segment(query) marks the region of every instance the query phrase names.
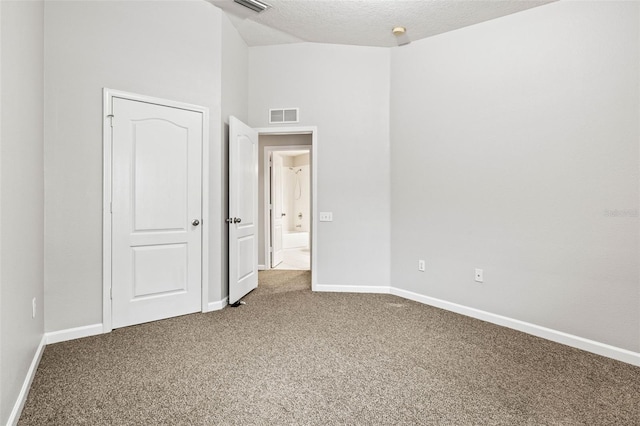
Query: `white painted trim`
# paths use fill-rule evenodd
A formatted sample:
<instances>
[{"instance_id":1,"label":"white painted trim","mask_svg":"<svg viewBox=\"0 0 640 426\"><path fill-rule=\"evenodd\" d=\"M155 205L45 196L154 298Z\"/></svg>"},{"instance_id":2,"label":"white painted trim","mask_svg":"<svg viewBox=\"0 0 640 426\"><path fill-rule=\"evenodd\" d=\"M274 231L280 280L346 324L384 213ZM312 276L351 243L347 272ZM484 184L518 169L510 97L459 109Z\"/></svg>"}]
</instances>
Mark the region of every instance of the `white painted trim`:
<instances>
[{"instance_id":1,"label":"white painted trim","mask_svg":"<svg viewBox=\"0 0 640 426\"><path fill-rule=\"evenodd\" d=\"M317 252L318 230L318 221L315 211L318 207L317 199L318 167L318 128L315 126L295 126L290 127L276 127L256 128L259 135L280 135L303 134L311 134L312 138L311 151L311 193L311 231L310 235L311 243L311 277L312 291L319 291L317 288L317 271L319 268Z\"/></svg>"},{"instance_id":2,"label":"white painted trim","mask_svg":"<svg viewBox=\"0 0 640 426\"><path fill-rule=\"evenodd\" d=\"M534 324L488 312L405 290L394 287L378 286L362 286L328 285L322 284L315 287L314 291L325 292L338 292L390 294L449 311L519 331L582 350L640 367L640 353L628 350L563 332Z\"/></svg>"},{"instance_id":3,"label":"white painted trim","mask_svg":"<svg viewBox=\"0 0 640 426\"><path fill-rule=\"evenodd\" d=\"M390 290L391 294L411 300L467 316L516 330L552 341L634 365L640 366L640 353L638 353L566 333L548 328L473 308L397 288L391 286Z\"/></svg>"},{"instance_id":4,"label":"white painted trim","mask_svg":"<svg viewBox=\"0 0 640 426\"><path fill-rule=\"evenodd\" d=\"M97 335L104 333L104 328L103 324L92 324L94 325L89 325L45 333L46 343L51 344Z\"/></svg>"},{"instance_id":5,"label":"white painted trim","mask_svg":"<svg viewBox=\"0 0 640 426\"><path fill-rule=\"evenodd\" d=\"M266 269L265 265L261 264L258 265L258 270L261 271L267 270Z\"/></svg>"},{"instance_id":6,"label":"white painted trim","mask_svg":"<svg viewBox=\"0 0 640 426\"><path fill-rule=\"evenodd\" d=\"M111 304L111 266L112 262L111 241L112 230L111 215L111 196L112 176L111 172L112 156L112 129L110 125L111 103L112 97L111 92L108 88L103 88L103 237L103 260L102 264L103 278L103 301L102 305L103 309L103 332L108 332L112 330Z\"/></svg>"},{"instance_id":7,"label":"white painted trim","mask_svg":"<svg viewBox=\"0 0 640 426\"><path fill-rule=\"evenodd\" d=\"M43 335L31 363L26 375L22 386L12 410L9 416L7 424L12 426L17 424L28 396L29 390L34 378L43 353L46 345L46 336Z\"/></svg>"},{"instance_id":8,"label":"white painted trim","mask_svg":"<svg viewBox=\"0 0 640 426\"><path fill-rule=\"evenodd\" d=\"M209 302L208 304L207 311L205 312L210 312L220 310L227 306L228 302L228 297L226 297L222 300L213 302Z\"/></svg>"},{"instance_id":9,"label":"white painted trim","mask_svg":"<svg viewBox=\"0 0 640 426\"><path fill-rule=\"evenodd\" d=\"M210 147L209 130L210 126L209 119L209 109L205 107L198 107L203 115L202 128L202 150L201 177L202 181L201 185L201 224L202 226L201 233L201 306L202 312L207 312L209 302L209 271L210 267L209 262L209 236L210 230L209 217L209 208L210 190L209 186L210 168Z\"/></svg>"},{"instance_id":10,"label":"white painted trim","mask_svg":"<svg viewBox=\"0 0 640 426\"><path fill-rule=\"evenodd\" d=\"M112 232L111 218L112 166L112 129L109 117L112 113L112 101L114 97L172 107L201 113L203 118L202 127L202 179L201 230L202 234L201 265L201 308L203 313L208 310L209 281L209 178L210 163L209 152L209 108L197 105L106 88L103 88L103 315L102 332L106 333L112 330L111 270L112 266L111 236Z\"/></svg>"},{"instance_id":11,"label":"white painted trim","mask_svg":"<svg viewBox=\"0 0 640 426\"><path fill-rule=\"evenodd\" d=\"M336 292L359 293L382 294L391 294L391 289L387 286L368 286L346 285L335 285L317 284L314 291L323 292Z\"/></svg>"}]
</instances>

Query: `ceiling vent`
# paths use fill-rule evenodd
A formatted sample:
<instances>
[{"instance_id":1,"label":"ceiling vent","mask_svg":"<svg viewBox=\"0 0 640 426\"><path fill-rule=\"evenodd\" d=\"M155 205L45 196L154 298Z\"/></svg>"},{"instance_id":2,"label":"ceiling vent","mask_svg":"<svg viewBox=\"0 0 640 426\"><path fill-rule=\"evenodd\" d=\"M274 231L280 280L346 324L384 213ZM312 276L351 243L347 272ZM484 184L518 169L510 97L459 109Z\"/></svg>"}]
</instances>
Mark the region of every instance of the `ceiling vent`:
<instances>
[{"instance_id":1,"label":"ceiling vent","mask_svg":"<svg viewBox=\"0 0 640 426\"><path fill-rule=\"evenodd\" d=\"M254 11L259 13L264 11L271 7L272 6L268 4L258 0L233 0L237 3L241 5Z\"/></svg>"},{"instance_id":2,"label":"ceiling vent","mask_svg":"<svg viewBox=\"0 0 640 426\"><path fill-rule=\"evenodd\" d=\"M295 123L299 123L299 108L280 108L276 109L269 109L269 123L272 124Z\"/></svg>"}]
</instances>

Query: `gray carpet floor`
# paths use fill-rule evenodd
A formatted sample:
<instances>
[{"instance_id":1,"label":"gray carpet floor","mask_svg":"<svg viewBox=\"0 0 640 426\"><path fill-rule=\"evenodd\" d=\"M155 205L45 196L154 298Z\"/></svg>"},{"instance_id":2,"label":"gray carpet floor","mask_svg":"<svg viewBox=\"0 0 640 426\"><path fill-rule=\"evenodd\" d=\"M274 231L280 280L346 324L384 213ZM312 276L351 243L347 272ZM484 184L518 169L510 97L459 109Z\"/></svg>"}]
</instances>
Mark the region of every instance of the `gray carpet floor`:
<instances>
[{"instance_id":1,"label":"gray carpet floor","mask_svg":"<svg viewBox=\"0 0 640 426\"><path fill-rule=\"evenodd\" d=\"M260 274L260 287L245 298L246 305L205 314L196 314L115 330L111 333L47 346L18 425L405 425L640 425L640 368L540 339L529 335L389 295L311 293L308 271L269 271Z\"/></svg>"}]
</instances>

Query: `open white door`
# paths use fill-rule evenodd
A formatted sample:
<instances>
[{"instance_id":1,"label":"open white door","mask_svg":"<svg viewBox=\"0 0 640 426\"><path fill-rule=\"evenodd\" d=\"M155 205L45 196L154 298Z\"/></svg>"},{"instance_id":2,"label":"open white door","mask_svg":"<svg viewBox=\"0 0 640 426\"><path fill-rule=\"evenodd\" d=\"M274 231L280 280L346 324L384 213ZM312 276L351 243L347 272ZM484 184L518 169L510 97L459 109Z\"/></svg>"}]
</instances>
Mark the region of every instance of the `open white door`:
<instances>
[{"instance_id":1,"label":"open white door","mask_svg":"<svg viewBox=\"0 0 640 426\"><path fill-rule=\"evenodd\" d=\"M283 156L273 153L271 163L271 260L271 267L274 268L284 260L283 242L283 218L285 214L283 210Z\"/></svg>"},{"instance_id":2,"label":"open white door","mask_svg":"<svg viewBox=\"0 0 640 426\"><path fill-rule=\"evenodd\" d=\"M229 122L230 129L229 134L229 216L227 220L229 227L229 304L233 305L258 285L258 145L258 132L236 118L231 116Z\"/></svg>"},{"instance_id":3,"label":"open white door","mask_svg":"<svg viewBox=\"0 0 640 426\"><path fill-rule=\"evenodd\" d=\"M112 165L112 325L116 328L196 312L201 309L201 289L202 217L202 171L203 113L163 105L113 97Z\"/></svg>"}]
</instances>

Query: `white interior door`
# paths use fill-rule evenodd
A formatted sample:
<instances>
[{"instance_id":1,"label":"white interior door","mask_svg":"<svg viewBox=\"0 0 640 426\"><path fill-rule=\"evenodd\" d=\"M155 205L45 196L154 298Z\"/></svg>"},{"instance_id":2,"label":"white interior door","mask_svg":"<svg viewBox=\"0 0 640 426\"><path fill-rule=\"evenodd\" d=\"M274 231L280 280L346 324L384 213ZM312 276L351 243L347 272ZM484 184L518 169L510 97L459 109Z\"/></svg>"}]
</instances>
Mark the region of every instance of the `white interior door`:
<instances>
[{"instance_id":1,"label":"white interior door","mask_svg":"<svg viewBox=\"0 0 640 426\"><path fill-rule=\"evenodd\" d=\"M272 207L271 212L271 267L273 268L282 262L284 257L283 244L283 218L286 214L283 210L283 159L281 155L276 154L272 154L271 169L271 203Z\"/></svg>"},{"instance_id":2,"label":"white interior door","mask_svg":"<svg viewBox=\"0 0 640 426\"><path fill-rule=\"evenodd\" d=\"M113 97L112 174L112 326L116 328L199 311L201 307L201 262L202 240L201 227L203 114L199 112Z\"/></svg>"},{"instance_id":3,"label":"white interior door","mask_svg":"<svg viewBox=\"0 0 640 426\"><path fill-rule=\"evenodd\" d=\"M231 115L229 123L230 128L229 135L229 217L227 221L229 225L229 304L234 304L258 285L258 151L258 132Z\"/></svg>"}]
</instances>

